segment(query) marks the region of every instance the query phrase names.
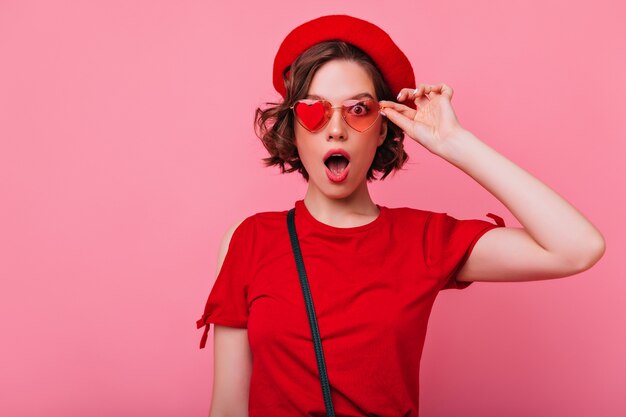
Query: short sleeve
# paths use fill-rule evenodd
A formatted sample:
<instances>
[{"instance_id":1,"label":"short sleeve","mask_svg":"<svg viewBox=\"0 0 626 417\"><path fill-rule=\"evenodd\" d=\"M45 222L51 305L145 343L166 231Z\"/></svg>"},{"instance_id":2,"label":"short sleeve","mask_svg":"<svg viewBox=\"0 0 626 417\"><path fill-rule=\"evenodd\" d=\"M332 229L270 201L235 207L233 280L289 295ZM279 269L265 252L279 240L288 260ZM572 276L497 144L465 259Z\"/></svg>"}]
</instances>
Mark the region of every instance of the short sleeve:
<instances>
[{"instance_id":1,"label":"short sleeve","mask_svg":"<svg viewBox=\"0 0 626 417\"><path fill-rule=\"evenodd\" d=\"M220 271L211 290L205 305L204 312L200 319L196 321L197 329L205 327L200 344L200 349L205 347L211 323L241 328L247 328L248 316L249 315L247 298L249 285L249 267L251 260L252 237L250 231L250 217L242 222L234 231Z\"/></svg>"},{"instance_id":2,"label":"short sleeve","mask_svg":"<svg viewBox=\"0 0 626 417\"><path fill-rule=\"evenodd\" d=\"M476 219L459 220L445 213L432 212L426 221L424 246L425 250L425 259L428 267L432 274L441 280L441 289L465 289L474 281L457 281L457 275L470 255L476 243L483 234L492 229L506 226L502 218L492 213L486 215L494 219L495 224L484 220Z\"/></svg>"}]
</instances>

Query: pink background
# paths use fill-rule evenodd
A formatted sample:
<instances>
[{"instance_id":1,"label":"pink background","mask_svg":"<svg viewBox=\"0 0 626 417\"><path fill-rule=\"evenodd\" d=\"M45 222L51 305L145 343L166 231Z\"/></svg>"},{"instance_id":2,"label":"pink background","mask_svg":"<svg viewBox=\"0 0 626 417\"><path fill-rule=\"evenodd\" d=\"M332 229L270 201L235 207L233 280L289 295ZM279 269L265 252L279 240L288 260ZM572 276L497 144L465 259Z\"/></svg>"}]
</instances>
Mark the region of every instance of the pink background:
<instances>
[{"instance_id":1,"label":"pink background","mask_svg":"<svg viewBox=\"0 0 626 417\"><path fill-rule=\"evenodd\" d=\"M0 346L0 416L207 416L211 394L213 330L205 350L198 350L201 333L195 326L214 280L219 240L232 223L258 211L289 209L304 193L307 185L297 174L280 175L278 168L264 168L260 160L266 154L252 128L254 108L278 97L271 85L272 60L282 38L296 25L324 14L345 13L372 21L386 30L412 61L418 82L450 84L455 90L453 102L461 123L485 142L545 182L583 212L603 232L608 246L604 257L593 269L567 279L518 283L477 283L467 290L442 292L434 306L422 363L421 414L425 416L626 416L626 279L621 260L625 249L624 156L626 93L626 12L619 1L407 1L268 2L151 1L0 1L0 315L2 335ZM490 211L502 216L509 226L520 226L505 207L470 177L407 138L407 150L411 158L405 170L370 188L375 202L391 207L406 206L445 212L461 218L482 218Z\"/></svg>"}]
</instances>

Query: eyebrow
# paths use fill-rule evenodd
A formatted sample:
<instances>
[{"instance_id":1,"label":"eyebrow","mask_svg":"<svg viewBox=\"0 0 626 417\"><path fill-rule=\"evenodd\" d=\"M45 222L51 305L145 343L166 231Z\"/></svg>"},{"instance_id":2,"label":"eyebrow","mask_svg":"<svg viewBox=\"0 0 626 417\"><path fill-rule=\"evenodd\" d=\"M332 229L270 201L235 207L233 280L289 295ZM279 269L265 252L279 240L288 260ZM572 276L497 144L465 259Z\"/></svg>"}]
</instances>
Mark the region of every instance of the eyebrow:
<instances>
[{"instance_id":1,"label":"eyebrow","mask_svg":"<svg viewBox=\"0 0 626 417\"><path fill-rule=\"evenodd\" d=\"M370 93L366 92L363 92L348 98L348 100L353 99L357 99L365 97L370 97L368 98L374 99L374 98ZM304 98L311 99L324 99L326 98L313 94L309 94Z\"/></svg>"}]
</instances>

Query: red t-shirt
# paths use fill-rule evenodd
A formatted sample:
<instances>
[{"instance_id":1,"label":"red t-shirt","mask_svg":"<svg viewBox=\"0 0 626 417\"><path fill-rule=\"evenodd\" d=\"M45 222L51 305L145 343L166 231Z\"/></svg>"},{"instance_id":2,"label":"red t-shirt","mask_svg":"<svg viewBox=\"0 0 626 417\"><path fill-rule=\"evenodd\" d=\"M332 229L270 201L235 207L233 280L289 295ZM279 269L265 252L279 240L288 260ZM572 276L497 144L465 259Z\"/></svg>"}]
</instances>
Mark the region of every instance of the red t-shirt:
<instances>
[{"instance_id":1,"label":"red t-shirt","mask_svg":"<svg viewBox=\"0 0 626 417\"><path fill-rule=\"evenodd\" d=\"M451 288L465 288L473 282L456 281L456 276L478 239L490 229L506 226L501 218L489 212L496 224L477 219L459 220L446 214L404 207L392 208L378 205L381 214L373 221L362 226L339 228L322 223L313 217L301 199L295 203L295 224L317 318L334 408L337 416L417 416L419 403L419 368L429 315L439 290ZM249 417L326 416L325 409L312 337L304 300L288 233L285 211L257 213L246 218L233 233L222 267L208 298L203 315L197 322L197 328L205 327L200 346L204 348L211 323L247 329L253 361L249 395Z\"/></svg>"}]
</instances>

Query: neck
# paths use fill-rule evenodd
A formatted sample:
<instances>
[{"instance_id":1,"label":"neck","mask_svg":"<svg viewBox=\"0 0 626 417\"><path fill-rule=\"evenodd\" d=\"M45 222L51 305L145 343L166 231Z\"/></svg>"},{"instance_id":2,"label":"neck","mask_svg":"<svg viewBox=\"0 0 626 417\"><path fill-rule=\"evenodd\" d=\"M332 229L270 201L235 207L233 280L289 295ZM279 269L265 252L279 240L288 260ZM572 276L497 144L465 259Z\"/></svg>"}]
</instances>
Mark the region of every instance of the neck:
<instances>
[{"instance_id":1,"label":"neck","mask_svg":"<svg viewBox=\"0 0 626 417\"><path fill-rule=\"evenodd\" d=\"M336 197L322 193L314 184L310 183L304 198L304 202L308 211L319 221L326 224L337 227L352 227L367 223L376 218L379 214L379 209L372 200L365 181L351 194L346 196Z\"/></svg>"}]
</instances>

